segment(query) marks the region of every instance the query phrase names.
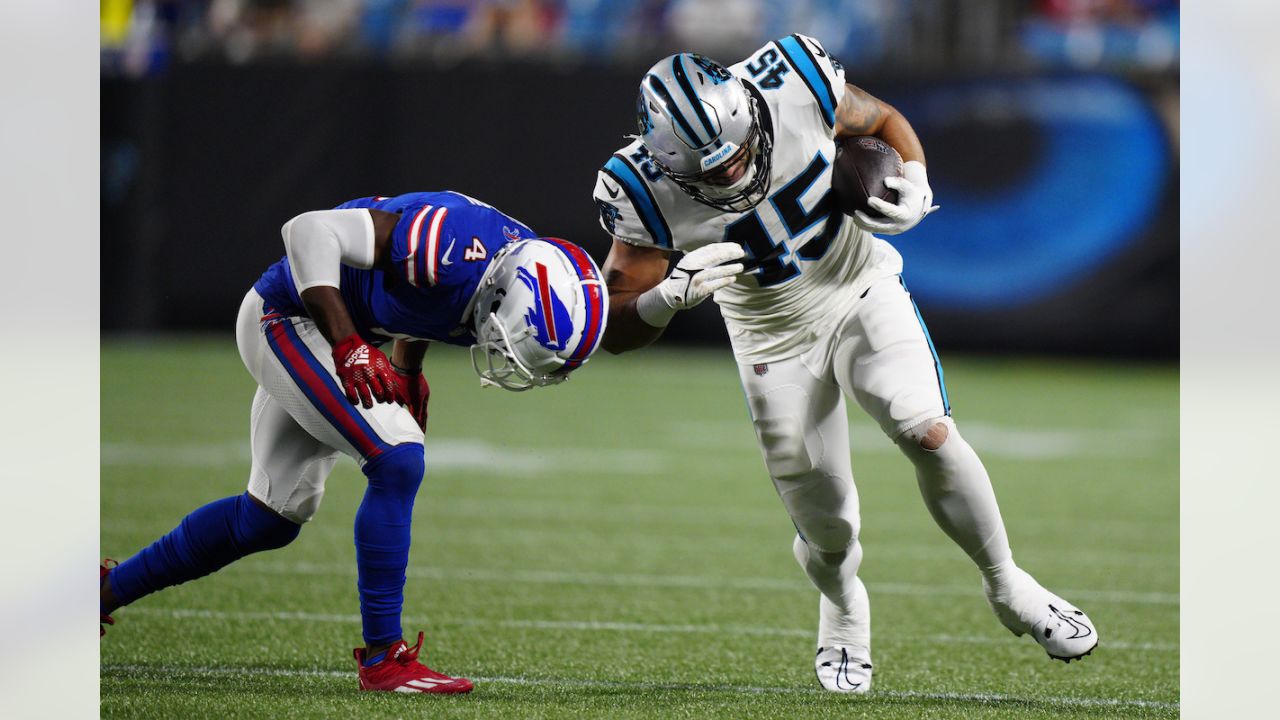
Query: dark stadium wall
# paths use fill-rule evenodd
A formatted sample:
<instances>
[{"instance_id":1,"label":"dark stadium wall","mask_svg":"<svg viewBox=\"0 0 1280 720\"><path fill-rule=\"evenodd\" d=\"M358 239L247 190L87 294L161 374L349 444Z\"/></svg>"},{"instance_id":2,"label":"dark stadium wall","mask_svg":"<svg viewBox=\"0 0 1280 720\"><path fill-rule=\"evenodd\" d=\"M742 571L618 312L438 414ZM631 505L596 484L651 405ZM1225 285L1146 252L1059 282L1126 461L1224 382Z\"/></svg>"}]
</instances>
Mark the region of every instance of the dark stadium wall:
<instances>
[{"instance_id":1,"label":"dark stadium wall","mask_svg":"<svg viewBox=\"0 0 1280 720\"><path fill-rule=\"evenodd\" d=\"M179 66L163 77L142 81L102 80L102 329L108 333L230 329L241 296L262 270L283 253L278 227L295 214L360 196L453 188L489 202L545 233L580 242L601 262L609 241L597 222L591 192L597 167L634 131L633 87L643 68L474 64L441 69L346 66ZM947 350L1175 357L1178 343L1177 154L1146 90L1107 76L1056 76L896 82L849 78L903 109L923 137L940 211L910 233L892 240L906 259L905 277L938 344ZM679 317L668 333L669 342L724 343L726 337L713 304Z\"/></svg>"}]
</instances>

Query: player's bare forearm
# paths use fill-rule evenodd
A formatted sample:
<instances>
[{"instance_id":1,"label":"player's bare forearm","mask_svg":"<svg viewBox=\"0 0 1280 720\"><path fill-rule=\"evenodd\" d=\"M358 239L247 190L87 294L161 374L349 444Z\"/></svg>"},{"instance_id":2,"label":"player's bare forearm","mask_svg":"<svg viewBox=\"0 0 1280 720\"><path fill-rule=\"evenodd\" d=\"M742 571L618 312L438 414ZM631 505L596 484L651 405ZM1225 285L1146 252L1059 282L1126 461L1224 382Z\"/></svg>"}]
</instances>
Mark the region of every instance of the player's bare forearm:
<instances>
[{"instance_id":1,"label":"player's bare forearm","mask_svg":"<svg viewBox=\"0 0 1280 720\"><path fill-rule=\"evenodd\" d=\"M422 367L424 357L430 343L424 341L418 341L397 339L394 343L390 358L394 367L403 370L416 371Z\"/></svg>"},{"instance_id":2,"label":"player's bare forearm","mask_svg":"<svg viewBox=\"0 0 1280 720\"><path fill-rule=\"evenodd\" d=\"M356 333L356 329L344 300L338 288L326 285L308 288L301 293L301 298L308 313L330 345L334 345L339 341Z\"/></svg>"},{"instance_id":3,"label":"player's bare forearm","mask_svg":"<svg viewBox=\"0 0 1280 720\"><path fill-rule=\"evenodd\" d=\"M924 163L924 151L919 139L907 119L895 108L854 85L846 83L846 91L837 109L836 116L836 137L840 138L869 135L879 137L898 151L904 161L917 161Z\"/></svg>"},{"instance_id":4,"label":"player's bare forearm","mask_svg":"<svg viewBox=\"0 0 1280 720\"><path fill-rule=\"evenodd\" d=\"M610 285L610 311L605 335L602 341L602 347L611 354L616 354L645 347L658 339L665 328L651 326L641 318L635 308L635 301L641 292L616 292Z\"/></svg>"},{"instance_id":5,"label":"player's bare forearm","mask_svg":"<svg viewBox=\"0 0 1280 720\"><path fill-rule=\"evenodd\" d=\"M636 309L636 299L665 279L670 263L667 252L657 248L636 246L615 239L602 271L610 297L610 313L602 345L607 352L617 354L649 345L661 335L664 329L645 322Z\"/></svg>"}]
</instances>

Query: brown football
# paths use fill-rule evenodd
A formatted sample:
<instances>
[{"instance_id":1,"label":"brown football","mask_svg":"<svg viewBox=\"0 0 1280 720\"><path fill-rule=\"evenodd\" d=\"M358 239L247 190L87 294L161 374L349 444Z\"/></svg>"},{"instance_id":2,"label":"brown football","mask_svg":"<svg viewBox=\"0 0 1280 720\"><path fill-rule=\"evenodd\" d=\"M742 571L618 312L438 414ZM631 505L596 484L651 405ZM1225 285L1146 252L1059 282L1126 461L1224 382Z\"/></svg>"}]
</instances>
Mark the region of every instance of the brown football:
<instances>
[{"instance_id":1,"label":"brown football","mask_svg":"<svg viewBox=\"0 0 1280 720\"><path fill-rule=\"evenodd\" d=\"M898 193L884 185L884 180L889 177L902 175L903 161L896 150L879 138L868 136L859 136L836 141L836 152L831 184L837 206L845 215L853 215L855 211L861 210L871 217L880 218L884 216L867 204L868 197L878 197L892 204L897 204Z\"/></svg>"}]
</instances>

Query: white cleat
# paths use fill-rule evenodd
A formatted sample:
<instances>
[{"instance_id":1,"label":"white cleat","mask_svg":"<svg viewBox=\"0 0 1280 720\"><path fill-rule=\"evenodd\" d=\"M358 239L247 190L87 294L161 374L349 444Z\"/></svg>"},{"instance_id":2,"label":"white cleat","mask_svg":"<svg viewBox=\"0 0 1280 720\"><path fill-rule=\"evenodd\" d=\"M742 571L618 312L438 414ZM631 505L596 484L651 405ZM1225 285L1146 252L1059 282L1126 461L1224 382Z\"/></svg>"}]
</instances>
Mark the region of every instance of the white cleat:
<instances>
[{"instance_id":1,"label":"white cleat","mask_svg":"<svg viewBox=\"0 0 1280 720\"><path fill-rule=\"evenodd\" d=\"M1031 576L1017 568L1012 589L1003 594L994 592L984 577L984 586L989 604L1003 625L1017 636L1029 633L1051 658L1068 662L1088 656L1098 645L1098 634L1092 622L1084 612L1039 585Z\"/></svg>"},{"instance_id":2,"label":"white cleat","mask_svg":"<svg viewBox=\"0 0 1280 720\"><path fill-rule=\"evenodd\" d=\"M819 682L823 689L834 692L847 693L866 693L871 689L873 667L869 659L869 652L861 648L833 646L825 648L819 648L815 660L815 671Z\"/></svg>"}]
</instances>

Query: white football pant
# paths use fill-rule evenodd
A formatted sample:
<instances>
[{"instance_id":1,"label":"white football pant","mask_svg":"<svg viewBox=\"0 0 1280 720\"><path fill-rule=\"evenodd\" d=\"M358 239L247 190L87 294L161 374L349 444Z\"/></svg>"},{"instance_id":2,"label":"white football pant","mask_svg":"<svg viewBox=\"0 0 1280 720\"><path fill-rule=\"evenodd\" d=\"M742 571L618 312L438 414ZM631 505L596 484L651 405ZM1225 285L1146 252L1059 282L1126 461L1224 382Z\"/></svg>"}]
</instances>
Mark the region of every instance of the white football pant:
<instances>
[{"instance_id":1,"label":"white football pant","mask_svg":"<svg viewBox=\"0 0 1280 720\"><path fill-rule=\"evenodd\" d=\"M252 288L242 302L237 323L237 344L244 364L259 385L254 398L250 420L252 463L248 492L285 518L301 524L313 518L323 496L325 482L339 455L346 453L361 465L398 443L423 443L423 435L409 411L397 404L377 403L369 409L349 404L334 370L331 347L311 319L282 316L265 308L263 299Z\"/></svg>"},{"instance_id":2,"label":"white football pant","mask_svg":"<svg viewBox=\"0 0 1280 720\"><path fill-rule=\"evenodd\" d=\"M898 276L874 283L826 337L804 354L778 362L738 367L764 463L798 532L794 550L798 561L831 607L823 606L818 645L869 646L869 609L865 591L856 577L861 558L859 504L852 474L845 395L852 396L915 465L920 492L936 522L986 573L1012 557L1002 521L986 470L970 446L960 436L950 416L941 366L916 307Z\"/></svg>"}]
</instances>

